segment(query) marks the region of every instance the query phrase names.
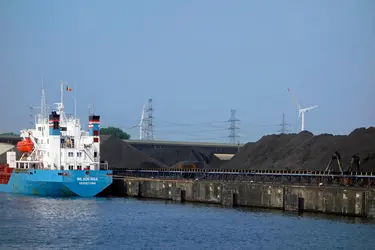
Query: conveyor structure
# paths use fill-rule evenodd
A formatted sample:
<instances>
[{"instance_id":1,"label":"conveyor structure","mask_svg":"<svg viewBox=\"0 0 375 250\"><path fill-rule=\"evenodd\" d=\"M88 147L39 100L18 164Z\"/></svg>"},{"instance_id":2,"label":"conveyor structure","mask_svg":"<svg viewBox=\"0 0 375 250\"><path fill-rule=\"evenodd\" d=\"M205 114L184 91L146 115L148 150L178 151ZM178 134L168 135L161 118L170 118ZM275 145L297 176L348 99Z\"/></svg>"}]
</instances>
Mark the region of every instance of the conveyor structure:
<instances>
[{"instance_id":1,"label":"conveyor structure","mask_svg":"<svg viewBox=\"0 0 375 250\"><path fill-rule=\"evenodd\" d=\"M322 185L355 186L360 186L365 187L375 186L375 172L344 172L314 171L300 171L266 170L243 170L221 169L136 169L112 168L114 176L117 178L122 178L123 176L132 177L167 179L181 179L204 180L233 181L247 182L266 183L295 184Z\"/></svg>"}]
</instances>

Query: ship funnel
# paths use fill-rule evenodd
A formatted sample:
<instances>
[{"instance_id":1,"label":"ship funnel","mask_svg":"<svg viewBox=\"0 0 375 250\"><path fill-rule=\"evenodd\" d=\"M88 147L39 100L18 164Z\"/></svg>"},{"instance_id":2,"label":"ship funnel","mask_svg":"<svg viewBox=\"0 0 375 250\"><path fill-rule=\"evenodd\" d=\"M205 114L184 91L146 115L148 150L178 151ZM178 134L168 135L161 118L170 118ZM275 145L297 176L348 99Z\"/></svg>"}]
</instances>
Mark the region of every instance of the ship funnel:
<instances>
[{"instance_id":1,"label":"ship funnel","mask_svg":"<svg viewBox=\"0 0 375 250\"><path fill-rule=\"evenodd\" d=\"M52 112L49 116L49 135L54 136L59 136L60 134L60 115L55 112Z\"/></svg>"},{"instance_id":2,"label":"ship funnel","mask_svg":"<svg viewBox=\"0 0 375 250\"><path fill-rule=\"evenodd\" d=\"M89 126L88 124L89 132L89 136L94 136L94 142L99 142L100 130L100 116L96 115L90 115L89 118Z\"/></svg>"}]
</instances>

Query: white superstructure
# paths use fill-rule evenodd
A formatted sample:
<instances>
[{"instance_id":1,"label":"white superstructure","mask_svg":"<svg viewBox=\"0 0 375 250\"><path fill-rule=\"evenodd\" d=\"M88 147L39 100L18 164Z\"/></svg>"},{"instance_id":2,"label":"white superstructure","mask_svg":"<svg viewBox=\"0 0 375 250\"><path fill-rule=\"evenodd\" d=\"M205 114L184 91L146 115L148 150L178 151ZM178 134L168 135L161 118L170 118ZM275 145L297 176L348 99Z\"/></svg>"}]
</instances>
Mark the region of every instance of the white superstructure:
<instances>
[{"instance_id":1,"label":"white superstructure","mask_svg":"<svg viewBox=\"0 0 375 250\"><path fill-rule=\"evenodd\" d=\"M80 119L65 113L63 101L64 82L61 82L61 103L56 103L57 107L56 111L52 111L47 118L46 112L42 112L37 115L35 129L29 129L21 130L21 137L24 139L16 146L23 154L20 160L16 161L15 168L31 168L57 170L94 170L107 169L107 163L100 163L100 116L92 115L88 116L89 122L89 130L86 131L81 128ZM44 91L42 96L42 100L44 97ZM42 106L42 110L46 109ZM9 157L13 157L10 153Z\"/></svg>"}]
</instances>

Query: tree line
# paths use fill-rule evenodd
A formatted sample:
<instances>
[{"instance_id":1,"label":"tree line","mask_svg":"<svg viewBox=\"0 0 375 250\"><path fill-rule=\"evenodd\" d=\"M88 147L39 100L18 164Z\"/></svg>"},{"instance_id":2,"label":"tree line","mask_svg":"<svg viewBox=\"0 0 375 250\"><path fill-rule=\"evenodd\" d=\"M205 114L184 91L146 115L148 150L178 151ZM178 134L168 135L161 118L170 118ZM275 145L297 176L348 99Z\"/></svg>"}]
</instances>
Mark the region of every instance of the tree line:
<instances>
[{"instance_id":1,"label":"tree line","mask_svg":"<svg viewBox=\"0 0 375 250\"><path fill-rule=\"evenodd\" d=\"M126 139L124 140L130 139L130 134L129 134L125 132L121 129L117 127L113 127L109 126L111 127L101 128L100 130L100 134L105 135L111 135L121 139Z\"/></svg>"}]
</instances>

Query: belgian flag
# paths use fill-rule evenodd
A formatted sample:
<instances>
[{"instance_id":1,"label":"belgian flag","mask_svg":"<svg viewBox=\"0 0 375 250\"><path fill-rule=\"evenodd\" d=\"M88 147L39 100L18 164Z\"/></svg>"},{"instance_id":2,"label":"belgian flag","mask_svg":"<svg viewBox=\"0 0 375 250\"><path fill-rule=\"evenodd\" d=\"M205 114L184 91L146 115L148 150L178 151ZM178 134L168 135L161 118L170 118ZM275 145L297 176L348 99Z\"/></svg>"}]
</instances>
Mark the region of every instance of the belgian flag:
<instances>
[{"instance_id":1,"label":"belgian flag","mask_svg":"<svg viewBox=\"0 0 375 250\"><path fill-rule=\"evenodd\" d=\"M68 85L66 88L66 91L71 92L72 90Z\"/></svg>"}]
</instances>

